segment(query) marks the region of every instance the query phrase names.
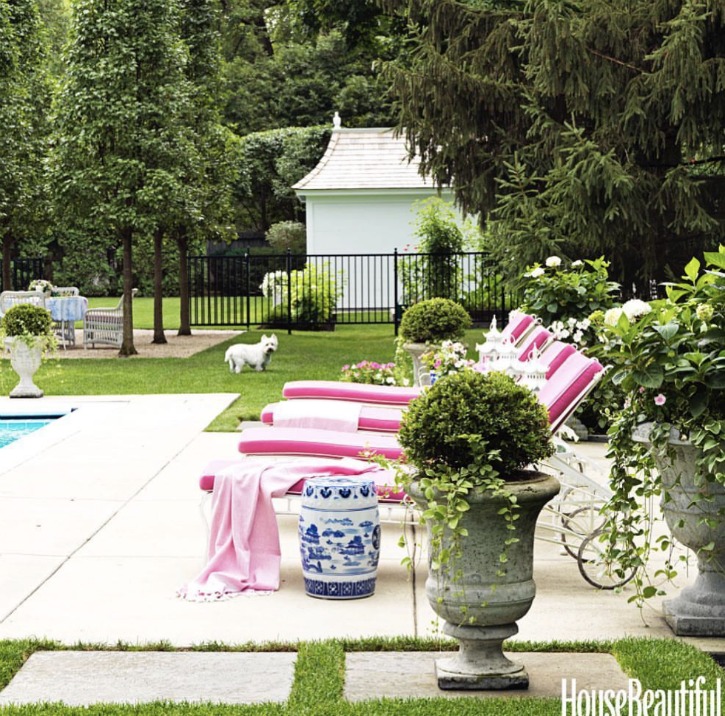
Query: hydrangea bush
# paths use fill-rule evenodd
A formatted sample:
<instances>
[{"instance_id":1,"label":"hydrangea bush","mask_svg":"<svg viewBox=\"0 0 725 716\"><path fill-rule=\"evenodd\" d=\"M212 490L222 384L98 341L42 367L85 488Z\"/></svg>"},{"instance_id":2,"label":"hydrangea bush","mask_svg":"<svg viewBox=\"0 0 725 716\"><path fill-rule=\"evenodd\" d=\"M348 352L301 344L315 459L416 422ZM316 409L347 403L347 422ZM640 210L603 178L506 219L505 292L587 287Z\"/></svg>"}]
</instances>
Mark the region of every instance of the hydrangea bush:
<instances>
[{"instance_id":1,"label":"hydrangea bush","mask_svg":"<svg viewBox=\"0 0 725 716\"><path fill-rule=\"evenodd\" d=\"M556 256L547 258L544 265L536 264L530 267L524 275L524 290L522 299L521 310L534 314L547 326L559 321L565 322L572 318L580 321L587 318L595 311L605 311L613 307L619 294L620 285L609 280L608 273L609 263L603 257L593 260L577 260L570 263Z\"/></svg>"},{"instance_id":2,"label":"hydrangea bush","mask_svg":"<svg viewBox=\"0 0 725 716\"><path fill-rule=\"evenodd\" d=\"M542 265L536 264L528 269L524 275L525 283L521 309L539 317L544 325L550 329L556 339L574 343L589 355L603 360L600 338L603 322L610 311L621 311L615 305L620 293L620 285L609 280L608 271L609 263L603 257L593 260L576 260L570 263L557 256L550 256ZM606 432L623 400L623 395L618 388L605 379L597 385L576 413L588 429L597 432Z\"/></svg>"},{"instance_id":3,"label":"hydrangea bush","mask_svg":"<svg viewBox=\"0 0 725 716\"><path fill-rule=\"evenodd\" d=\"M704 494L707 481L725 485L725 295L725 245L716 252L705 252L705 267L695 258L687 265L683 280L666 285L666 298L649 303L631 302L605 315L603 344L612 369L612 381L626 393L626 402L609 433L612 468L610 478L613 494L607 506L608 518L606 528L610 549L624 569L643 569L634 582L638 601L661 593L657 578L671 579L677 573L671 568L650 576L643 571L653 542L650 513L640 507L661 493L662 483L653 461L650 447L633 438L634 431L644 423L652 426L648 441L659 451L666 450L672 432L700 448L695 477ZM670 540L658 540L664 549L669 549Z\"/></svg>"}]
</instances>

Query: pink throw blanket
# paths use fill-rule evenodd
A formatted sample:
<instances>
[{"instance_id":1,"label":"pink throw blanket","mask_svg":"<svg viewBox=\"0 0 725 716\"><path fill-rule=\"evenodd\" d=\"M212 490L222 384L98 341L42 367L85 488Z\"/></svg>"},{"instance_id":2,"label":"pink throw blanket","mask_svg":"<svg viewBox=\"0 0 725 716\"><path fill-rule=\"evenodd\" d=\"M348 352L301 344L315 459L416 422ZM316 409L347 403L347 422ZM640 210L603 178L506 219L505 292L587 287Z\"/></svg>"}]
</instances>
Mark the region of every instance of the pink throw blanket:
<instances>
[{"instance_id":1,"label":"pink throw blanket","mask_svg":"<svg viewBox=\"0 0 725 716\"><path fill-rule=\"evenodd\" d=\"M381 470L380 466L355 459L329 460L297 459L283 462L255 459L245 459L220 471L215 477L212 499L212 515L210 528L207 565L197 577L178 591L178 596L191 601L209 601L231 597L246 592L260 592L267 593L279 589L279 571L281 554L278 529L272 498L284 495L289 488L301 479L325 475L354 475Z\"/></svg>"}]
</instances>

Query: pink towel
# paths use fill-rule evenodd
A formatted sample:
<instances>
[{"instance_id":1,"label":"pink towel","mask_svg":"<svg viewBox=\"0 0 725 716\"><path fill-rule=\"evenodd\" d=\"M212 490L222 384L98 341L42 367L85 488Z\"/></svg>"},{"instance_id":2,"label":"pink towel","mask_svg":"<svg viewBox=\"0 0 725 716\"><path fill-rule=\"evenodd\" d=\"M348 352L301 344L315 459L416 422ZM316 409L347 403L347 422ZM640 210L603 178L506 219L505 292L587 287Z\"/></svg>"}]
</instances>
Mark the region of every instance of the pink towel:
<instances>
[{"instance_id":1,"label":"pink towel","mask_svg":"<svg viewBox=\"0 0 725 716\"><path fill-rule=\"evenodd\" d=\"M191 601L209 601L231 597L246 592L259 592L268 593L279 588L280 549L279 536L272 498L282 496L295 483L301 479L324 475L352 475L381 470L377 465L354 459L332 460L299 459L282 462L254 459L248 459L223 469L215 476L208 550L208 563L197 577L178 591L179 596Z\"/></svg>"}]
</instances>

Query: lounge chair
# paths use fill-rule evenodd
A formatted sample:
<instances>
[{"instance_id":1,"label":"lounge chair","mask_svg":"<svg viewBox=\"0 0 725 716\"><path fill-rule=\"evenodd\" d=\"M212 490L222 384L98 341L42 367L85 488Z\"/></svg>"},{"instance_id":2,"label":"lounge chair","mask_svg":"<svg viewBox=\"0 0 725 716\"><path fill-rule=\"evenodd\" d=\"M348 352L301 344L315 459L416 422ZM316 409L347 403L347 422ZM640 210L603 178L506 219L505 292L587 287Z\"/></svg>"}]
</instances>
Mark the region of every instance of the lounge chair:
<instances>
[{"instance_id":1,"label":"lounge chair","mask_svg":"<svg viewBox=\"0 0 725 716\"><path fill-rule=\"evenodd\" d=\"M403 450L395 436L370 432L348 432L309 428L253 427L242 431L238 447L240 452L247 455L287 455L329 457L371 458L376 455L395 460L401 457Z\"/></svg>"},{"instance_id":2,"label":"lounge chair","mask_svg":"<svg viewBox=\"0 0 725 716\"><path fill-rule=\"evenodd\" d=\"M394 460L402 454L402 449L394 436L379 433L359 431L355 432L322 429L317 427L276 427L248 428L242 432L238 450L244 454L301 455L325 457L358 457L368 455L381 455ZM539 392L538 397L549 413L552 432L556 432L577 407L603 374L603 367L597 360L588 358L577 350L565 359Z\"/></svg>"},{"instance_id":3,"label":"lounge chair","mask_svg":"<svg viewBox=\"0 0 725 716\"><path fill-rule=\"evenodd\" d=\"M369 405L335 400L309 400L290 400L271 403L264 407L261 413L261 421L266 425L281 427L321 428L331 424L337 428L351 432L364 431L393 433L398 432L404 409L392 406ZM351 410L345 412L338 418L341 405L350 406Z\"/></svg>"},{"instance_id":4,"label":"lounge chair","mask_svg":"<svg viewBox=\"0 0 725 716\"><path fill-rule=\"evenodd\" d=\"M418 387L384 386L338 381L312 380L286 382L283 388L283 396L288 399L322 399L352 401L361 403L400 406L406 405L413 399L419 396L422 388Z\"/></svg>"}]
</instances>

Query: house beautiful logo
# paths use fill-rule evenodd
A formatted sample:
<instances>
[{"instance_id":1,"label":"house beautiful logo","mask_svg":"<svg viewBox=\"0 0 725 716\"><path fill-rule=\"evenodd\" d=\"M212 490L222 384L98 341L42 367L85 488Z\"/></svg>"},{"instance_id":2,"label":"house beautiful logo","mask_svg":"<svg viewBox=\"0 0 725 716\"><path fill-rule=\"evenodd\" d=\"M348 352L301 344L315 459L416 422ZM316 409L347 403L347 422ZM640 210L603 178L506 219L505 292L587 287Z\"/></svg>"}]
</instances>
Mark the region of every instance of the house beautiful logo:
<instances>
[{"instance_id":1,"label":"house beautiful logo","mask_svg":"<svg viewBox=\"0 0 725 716\"><path fill-rule=\"evenodd\" d=\"M714 688L705 689L706 681L705 676L700 676L695 679L683 680L677 690L653 690L643 689L641 682L635 679L628 680L628 689L577 690L576 679L562 680L562 716L722 716L722 684L718 677Z\"/></svg>"}]
</instances>

